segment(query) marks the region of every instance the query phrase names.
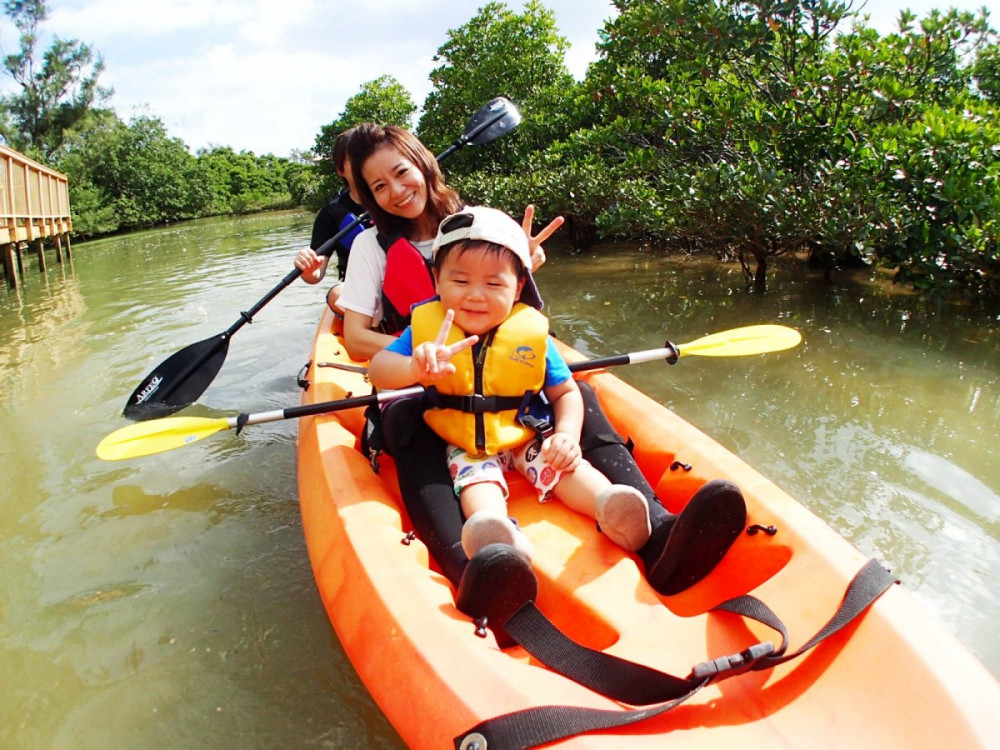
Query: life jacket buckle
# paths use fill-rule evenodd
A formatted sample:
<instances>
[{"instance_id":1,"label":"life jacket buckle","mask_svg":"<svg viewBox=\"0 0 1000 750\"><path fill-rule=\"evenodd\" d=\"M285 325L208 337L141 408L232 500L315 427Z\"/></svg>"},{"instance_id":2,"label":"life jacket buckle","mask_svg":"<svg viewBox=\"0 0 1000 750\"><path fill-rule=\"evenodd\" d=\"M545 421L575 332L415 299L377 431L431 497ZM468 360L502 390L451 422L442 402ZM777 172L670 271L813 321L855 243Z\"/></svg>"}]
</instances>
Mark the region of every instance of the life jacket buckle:
<instances>
[{"instance_id":1,"label":"life jacket buckle","mask_svg":"<svg viewBox=\"0 0 1000 750\"><path fill-rule=\"evenodd\" d=\"M470 394L472 395L459 396L460 404L459 408L462 412L474 414L482 414L488 412L496 411L495 406L495 399L478 394Z\"/></svg>"},{"instance_id":2,"label":"life jacket buckle","mask_svg":"<svg viewBox=\"0 0 1000 750\"><path fill-rule=\"evenodd\" d=\"M549 421L540 419L530 414L520 414L518 419L522 425L531 429L535 432L537 436L540 440L544 440L554 433L554 427Z\"/></svg>"}]
</instances>

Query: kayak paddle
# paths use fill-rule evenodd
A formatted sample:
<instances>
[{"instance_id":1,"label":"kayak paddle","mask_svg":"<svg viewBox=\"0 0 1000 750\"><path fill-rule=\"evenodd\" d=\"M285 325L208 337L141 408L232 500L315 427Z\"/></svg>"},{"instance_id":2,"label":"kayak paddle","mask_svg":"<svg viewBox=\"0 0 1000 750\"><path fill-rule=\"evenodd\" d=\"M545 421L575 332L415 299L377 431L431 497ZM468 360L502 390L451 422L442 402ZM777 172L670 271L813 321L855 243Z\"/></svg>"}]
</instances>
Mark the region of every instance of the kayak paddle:
<instances>
[{"instance_id":1,"label":"kayak paddle","mask_svg":"<svg viewBox=\"0 0 1000 750\"><path fill-rule=\"evenodd\" d=\"M127 418L138 421L167 416L195 402L204 392L215 378L224 363L232 336L246 324L268 303L303 273L296 267L246 312L240 312L240 318L223 333L188 346L172 355L147 375L130 396L122 414ZM465 146L478 146L491 142L517 126L521 120L520 112L511 101L499 96L482 106L468 122L462 135L436 158L439 162ZM367 217L363 214L315 250L319 256L329 256L334 252L336 242L355 228Z\"/></svg>"},{"instance_id":2,"label":"kayak paddle","mask_svg":"<svg viewBox=\"0 0 1000 750\"><path fill-rule=\"evenodd\" d=\"M379 393L226 418L170 417L130 425L110 433L97 445L97 456L104 460L119 460L155 454L186 446L223 430L236 429L238 433L244 426L335 412L389 401L422 393L423 386L413 386L408 388L383 391ZM669 343L662 348L569 363L569 369L574 372L598 369L611 366L665 360L673 364L679 357L691 355L708 356L743 356L784 350L797 346L802 336L794 329L778 325L756 325L733 329L705 336L687 344L673 345Z\"/></svg>"}]
</instances>

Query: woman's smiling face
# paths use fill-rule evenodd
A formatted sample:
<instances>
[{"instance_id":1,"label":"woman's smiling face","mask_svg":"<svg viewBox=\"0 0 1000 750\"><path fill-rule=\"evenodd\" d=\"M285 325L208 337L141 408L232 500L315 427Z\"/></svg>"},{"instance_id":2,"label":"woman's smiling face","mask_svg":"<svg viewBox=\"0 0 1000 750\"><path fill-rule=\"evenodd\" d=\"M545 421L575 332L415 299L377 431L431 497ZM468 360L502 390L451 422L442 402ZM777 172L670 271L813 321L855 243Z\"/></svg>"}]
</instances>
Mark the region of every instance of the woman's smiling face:
<instances>
[{"instance_id":1,"label":"woman's smiling face","mask_svg":"<svg viewBox=\"0 0 1000 750\"><path fill-rule=\"evenodd\" d=\"M427 205L427 186L423 174L415 164L403 156L392 146L386 145L375 150L362 165L362 174L378 205L385 211L396 216L411 220L421 217Z\"/></svg>"}]
</instances>

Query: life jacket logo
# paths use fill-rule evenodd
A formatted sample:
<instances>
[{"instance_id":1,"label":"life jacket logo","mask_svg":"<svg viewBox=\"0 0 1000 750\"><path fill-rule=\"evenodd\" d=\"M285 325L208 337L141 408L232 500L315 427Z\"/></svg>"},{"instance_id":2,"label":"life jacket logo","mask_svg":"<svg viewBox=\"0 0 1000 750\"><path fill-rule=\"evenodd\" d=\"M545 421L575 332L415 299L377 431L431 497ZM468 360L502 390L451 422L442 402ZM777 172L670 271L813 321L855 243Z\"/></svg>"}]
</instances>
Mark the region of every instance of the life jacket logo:
<instances>
[{"instance_id":1,"label":"life jacket logo","mask_svg":"<svg viewBox=\"0 0 1000 750\"><path fill-rule=\"evenodd\" d=\"M142 391L136 396L136 404L142 403L152 396L159 387L163 380L162 376L156 375Z\"/></svg>"},{"instance_id":2,"label":"life jacket logo","mask_svg":"<svg viewBox=\"0 0 1000 750\"><path fill-rule=\"evenodd\" d=\"M537 355L531 347L527 346L519 346L509 355L508 359L513 362L528 366L534 366L534 361Z\"/></svg>"}]
</instances>

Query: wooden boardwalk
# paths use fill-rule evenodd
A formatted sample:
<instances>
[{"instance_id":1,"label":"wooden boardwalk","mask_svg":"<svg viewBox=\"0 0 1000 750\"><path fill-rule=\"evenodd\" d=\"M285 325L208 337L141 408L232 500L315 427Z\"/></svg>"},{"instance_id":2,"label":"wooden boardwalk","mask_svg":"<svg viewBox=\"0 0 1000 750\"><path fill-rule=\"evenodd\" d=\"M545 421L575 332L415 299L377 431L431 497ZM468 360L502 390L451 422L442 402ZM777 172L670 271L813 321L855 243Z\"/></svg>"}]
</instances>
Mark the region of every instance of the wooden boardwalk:
<instances>
[{"instance_id":1,"label":"wooden boardwalk","mask_svg":"<svg viewBox=\"0 0 1000 750\"><path fill-rule=\"evenodd\" d=\"M44 251L46 243L55 248L57 261L62 264L64 256L69 260L71 252L70 235L72 230L67 176L0 144L0 252L8 285L15 288L25 273L23 253L25 246L37 253L41 273L45 273L46 265Z\"/></svg>"}]
</instances>

